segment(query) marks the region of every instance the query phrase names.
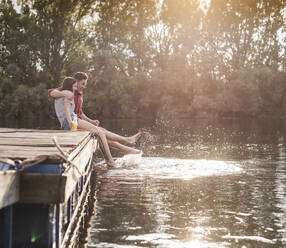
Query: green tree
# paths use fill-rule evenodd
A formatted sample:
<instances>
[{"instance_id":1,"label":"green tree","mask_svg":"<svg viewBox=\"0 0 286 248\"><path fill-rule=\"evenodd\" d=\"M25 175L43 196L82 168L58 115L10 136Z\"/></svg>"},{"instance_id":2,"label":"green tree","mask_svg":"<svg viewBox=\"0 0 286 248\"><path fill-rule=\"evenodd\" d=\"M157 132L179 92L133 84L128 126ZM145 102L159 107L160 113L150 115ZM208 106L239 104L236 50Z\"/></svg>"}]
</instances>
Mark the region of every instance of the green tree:
<instances>
[{"instance_id":1,"label":"green tree","mask_svg":"<svg viewBox=\"0 0 286 248\"><path fill-rule=\"evenodd\" d=\"M3 0L0 4L0 113L9 123L21 126L39 123L54 116L52 103L46 96L46 88L58 86L63 76L70 75L77 71L86 71L89 76L88 88L85 94L84 108L87 113L94 117L125 118L169 118L192 117L201 113L205 116L249 116L276 115L285 108L285 39L285 14L286 0L261 0L257 1L243 0L212 0L208 9L202 10L199 0L166 0L162 1L154 0L115 1L107 0L20 0L17 10L11 0ZM25 115L26 108L34 104L37 108ZM42 100L32 97L31 93L40 95Z\"/></svg>"},{"instance_id":2,"label":"green tree","mask_svg":"<svg viewBox=\"0 0 286 248\"><path fill-rule=\"evenodd\" d=\"M1 78L0 83L0 94L1 116L10 115L12 116L14 111L18 112L17 116L19 125L26 126L29 118L36 120L40 116L45 119L51 118L47 115L49 111L45 113L45 118L41 112L46 108L38 108L36 113L31 116L23 113L23 119L19 114L20 105L17 111L14 103L23 104L37 105L35 98L21 98L20 93L28 95L34 88L43 89L56 86L59 84L61 78L73 69L76 70L78 65L76 60L71 59L80 54L84 55L81 60L87 62L86 53L82 53L86 38L86 31L83 25L84 17L92 12L93 1L60 1L22 0L18 10L11 1L5 0L0 3L0 26L1 30L0 45L1 54L0 67ZM45 96L46 105L50 105ZM84 64L86 70L86 62ZM44 91L47 95L46 89Z\"/></svg>"},{"instance_id":3,"label":"green tree","mask_svg":"<svg viewBox=\"0 0 286 248\"><path fill-rule=\"evenodd\" d=\"M94 31L89 40L89 45L92 52L92 70L90 71L91 79L89 80L88 111L96 110L97 114L109 117L135 117L139 111L138 102L141 94L137 87L146 88L139 86L139 81L144 85L147 79L148 73L151 67L151 56L149 44L146 38L146 31L154 20L156 6L154 0L148 0L146 1L99 1L96 6L97 16L90 24L91 29ZM136 80L143 77L145 80ZM95 103L94 95L97 98Z\"/></svg>"}]
</instances>

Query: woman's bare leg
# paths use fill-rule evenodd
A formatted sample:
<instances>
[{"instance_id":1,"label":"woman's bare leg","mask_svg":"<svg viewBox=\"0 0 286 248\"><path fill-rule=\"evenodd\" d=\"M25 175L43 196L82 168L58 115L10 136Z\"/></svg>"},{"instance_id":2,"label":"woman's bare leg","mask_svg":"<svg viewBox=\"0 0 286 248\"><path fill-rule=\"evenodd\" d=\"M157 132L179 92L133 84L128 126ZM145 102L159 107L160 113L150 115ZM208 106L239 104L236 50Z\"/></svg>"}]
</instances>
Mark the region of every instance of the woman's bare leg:
<instances>
[{"instance_id":1,"label":"woman's bare leg","mask_svg":"<svg viewBox=\"0 0 286 248\"><path fill-rule=\"evenodd\" d=\"M101 127L98 127L106 136L108 140L116 141L121 142L125 142L131 144L135 144L140 137L141 137L142 133L140 132L132 136L126 137L113 133Z\"/></svg>"},{"instance_id":2,"label":"woman's bare leg","mask_svg":"<svg viewBox=\"0 0 286 248\"><path fill-rule=\"evenodd\" d=\"M88 122L84 120L79 119L78 122L78 127L79 129L83 129L91 132L97 134L100 138L102 142L103 148L107 157L107 164L110 165L114 165L115 163L110 152L110 150L107 141L106 136L99 128Z\"/></svg>"},{"instance_id":3,"label":"woman's bare leg","mask_svg":"<svg viewBox=\"0 0 286 248\"><path fill-rule=\"evenodd\" d=\"M124 151L124 155L131 154L139 154L141 151L137 149L133 148L123 145L118 142L110 140L107 140L107 141L109 145L122 151L123 153Z\"/></svg>"}]
</instances>

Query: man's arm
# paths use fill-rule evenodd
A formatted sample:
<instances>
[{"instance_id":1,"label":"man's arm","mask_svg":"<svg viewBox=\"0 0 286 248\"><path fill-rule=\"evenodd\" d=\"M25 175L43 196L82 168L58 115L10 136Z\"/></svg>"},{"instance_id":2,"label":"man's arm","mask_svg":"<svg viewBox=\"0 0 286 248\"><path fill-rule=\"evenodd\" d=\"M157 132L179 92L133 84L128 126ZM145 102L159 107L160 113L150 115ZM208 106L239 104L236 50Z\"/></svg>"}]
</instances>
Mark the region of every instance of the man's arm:
<instances>
[{"instance_id":1,"label":"man's arm","mask_svg":"<svg viewBox=\"0 0 286 248\"><path fill-rule=\"evenodd\" d=\"M48 91L48 95L52 97L53 98L57 98L64 97L69 98L67 99L73 98L73 93L70 91L61 91L58 89L53 89L50 91Z\"/></svg>"},{"instance_id":2,"label":"man's arm","mask_svg":"<svg viewBox=\"0 0 286 248\"><path fill-rule=\"evenodd\" d=\"M97 126L101 123L97 120L93 120L89 118L82 112L81 116L79 117L82 119L89 122L94 125Z\"/></svg>"}]
</instances>

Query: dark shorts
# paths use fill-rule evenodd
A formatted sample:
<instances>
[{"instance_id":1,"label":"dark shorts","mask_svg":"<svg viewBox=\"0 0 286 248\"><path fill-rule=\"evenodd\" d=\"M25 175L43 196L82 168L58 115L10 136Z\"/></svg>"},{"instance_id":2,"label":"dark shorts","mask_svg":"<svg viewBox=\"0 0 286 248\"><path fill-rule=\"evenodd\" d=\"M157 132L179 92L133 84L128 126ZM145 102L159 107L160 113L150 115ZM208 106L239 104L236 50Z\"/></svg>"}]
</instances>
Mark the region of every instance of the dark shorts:
<instances>
[{"instance_id":1,"label":"dark shorts","mask_svg":"<svg viewBox=\"0 0 286 248\"><path fill-rule=\"evenodd\" d=\"M66 118L65 118L62 124L62 128L61 126L62 130L71 130L71 129L68 122Z\"/></svg>"}]
</instances>

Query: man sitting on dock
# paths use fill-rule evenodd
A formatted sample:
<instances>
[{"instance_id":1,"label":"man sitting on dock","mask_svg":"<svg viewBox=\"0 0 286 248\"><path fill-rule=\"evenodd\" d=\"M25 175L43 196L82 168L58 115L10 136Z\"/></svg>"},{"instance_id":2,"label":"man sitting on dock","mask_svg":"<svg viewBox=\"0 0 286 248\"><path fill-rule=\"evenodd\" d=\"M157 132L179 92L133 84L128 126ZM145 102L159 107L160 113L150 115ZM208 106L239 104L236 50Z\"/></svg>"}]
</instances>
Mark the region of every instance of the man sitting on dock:
<instances>
[{"instance_id":1,"label":"man sitting on dock","mask_svg":"<svg viewBox=\"0 0 286 248\"><path fill-rule=\"evenodd\" d=\"M75 107L74 111L78 118L82 119L95 126L99 126L99 120L93 120L87 117L84 113L82 109L83 97L83 90L86 87L88 78L87 74L83 72L78 72L73 76L77 82L77 90L74 95L74 99ZM125 137L111 132L101 127L99 127L101 131L105 133L107 140L109 145L120 150L125 154L138 154L142 152L137 149L126 146L118 142L124 142L130 144L135 144L142 134L141 132L129 137ZM61 92L62 88L61 87L54 89L48 89L48 95L54 98L65 97L69 98L72 97L73 92Z\"/></svg>"}]
</instances>

